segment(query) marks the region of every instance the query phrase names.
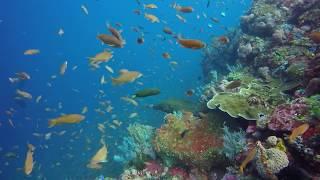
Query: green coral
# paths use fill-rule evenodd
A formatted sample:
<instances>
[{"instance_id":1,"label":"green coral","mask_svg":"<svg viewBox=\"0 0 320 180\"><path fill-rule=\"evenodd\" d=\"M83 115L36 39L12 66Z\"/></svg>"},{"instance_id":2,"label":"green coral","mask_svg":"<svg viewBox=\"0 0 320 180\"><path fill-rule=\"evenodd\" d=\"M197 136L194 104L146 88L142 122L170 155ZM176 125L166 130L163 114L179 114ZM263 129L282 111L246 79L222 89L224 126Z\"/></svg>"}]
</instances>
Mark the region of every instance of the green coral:
<instances>
[{"instance_id":1,"label":"green coral","mask_svg":"<svg viewBox=\"0 0 320 180\"><path fill-rule=\"evenodd\" d=\"M236 118L237 117L242 117L248 120L255 120L259 119L259 115L268 113L264 107L260 106L252 106L248 103L247 98L248 97L239 94L229 93L220 93L216 95L207 103L207 107L210 109L214 109L218 106L220 110L226 112L231 116Z\"/></svg>"},{"instance_id":2,"label":"green coral","mask_svg":"<svg viewBox=\"0 0 320 180\"><path fill-rule=\"evenodd\" d=\"M303 77L306 66L307 65L303 62L297 62L299 63L294 63L289 66L286 71L287 71L288 74L290 78L295 79Z\"/></svg>"},{"instance_id":3,"label":"green coral","mask_svg":"<svg viewBox=\"0 0 320 180\"><path fill-rule=\"evenodd\" d=\"M306 103L308 104L309 108L310 115L314 117L315 118L320 119L320 95L315 95L313 96L312 96L306 99Z\"/></svg>"},{"instance_id":4,"label":"green coral","mask_svg":"<svg viewBox=\"0 0 320 180\"><path fill-rule=\"evenodd\" d=\"M280 89L281 85L280 80L271 79L267 84L258 80L252 75L247 71L242 71L242 75L238 77L241 82L241 86L239 92L225 92L217 93L211 100L207 102L207 107L210 109L214 109L217 107L222 111L227 112L230 116L235 117L240 117L244 118L248 120L257 120L263 115L267 115L271 113L275 106L284 102L285 102L285 98L282 94Z\"/></svg>"}]
</instances>

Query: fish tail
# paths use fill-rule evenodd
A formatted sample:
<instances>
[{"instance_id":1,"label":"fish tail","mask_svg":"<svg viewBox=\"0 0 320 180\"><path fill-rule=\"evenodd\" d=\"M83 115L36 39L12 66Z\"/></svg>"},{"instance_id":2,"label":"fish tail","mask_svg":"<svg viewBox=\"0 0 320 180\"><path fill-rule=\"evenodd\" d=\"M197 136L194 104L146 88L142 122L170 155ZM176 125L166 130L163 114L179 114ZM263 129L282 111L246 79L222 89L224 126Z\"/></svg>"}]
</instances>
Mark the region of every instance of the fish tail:
<instances>
[{"instance_id":1,"label":"fish tail","mask_svg":"<svg viewBox=\"0 0 320 180\"><path fill-rule=\"evenodd\" d=\"M49 121L49 128L53 127L57 124L55 119L53 119Z\"/></svg>"},{"instance_id":2,"label":"fish tail","mask_svg":"<svg viewBox=\"0 0 320 180\"><path fill-rule=\"evenodd\" d=\"M178 5L175 1L172 5L172 8L176 9Z\"/></svg>"},{"instance_id":3,"label":"fish tail","mask_svg":"<svg viewBox=\"0 0 320 180\"><path fill-rule=\"evenodd\" d=\"M29 151L33 152L35 149L35 147L31 144L29 143L27 144Z\"/></svg>"},{"instance_id":4,"label":"fish tail","mask_svg":"<svg viewBox=\"0 0 320 180\"><path fill-rule=\"evenodd\" d=\"M244 171L244 167L241 165L239 168L240 175L241 173L242 175Z\"/></svg>"}]
</instances>

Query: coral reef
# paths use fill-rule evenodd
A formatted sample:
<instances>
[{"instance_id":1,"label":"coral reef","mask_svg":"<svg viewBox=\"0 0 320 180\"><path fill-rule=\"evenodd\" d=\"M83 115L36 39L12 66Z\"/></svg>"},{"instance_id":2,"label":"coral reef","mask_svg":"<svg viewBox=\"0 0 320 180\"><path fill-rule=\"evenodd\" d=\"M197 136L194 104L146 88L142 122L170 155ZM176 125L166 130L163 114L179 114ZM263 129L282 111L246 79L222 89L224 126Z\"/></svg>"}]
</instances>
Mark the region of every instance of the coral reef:
<instances>
[{"instance_id":1,"label":"coral reef","mask_svg":"<svg viewBox=\"0 0 320 180\"><path fill-rule=\"evenodd\" d=\"M165 116L166 124L157 130L154 140L154 145L157 152L161 157L167 166L172 166L176 163L180 162L184 164L202 169L209 169L213 165L218 165L220 155L219 152L223 146L223 141L214 129L209 128L213 126L209 121L205 119L201 119L194 117L192 113L184 112L182 117L178 116L178 117L173 114L169 114ZM212 164L213 158L216 163Z\"/></svg>"},{"instance_id":2,"label":"coral reef","mask_svg":"<svg viewBox=\"0 0 320 180\"><path fill-rule=\"evenodd\" d=\"M245 132L241 130L237 132L231 132L227 126L224 126L223 129L223 147L222 151L229 160L234 160L237 154L241 153L242 151L246 150L246 143Z\"/></svg>"},{"instance_id":3,"label":"coral reef","mask_svg":"<svg viewBox=\"0 0 320 180\"><path fill-rule=\"evenodd\" d=\"M155 135L148 135L144 128L140 129L134 126L130 128L133 132L141 131L142 137L132 134L124 140L122 149L126 149L127 159L139 159L137 154L143 154L140 163L132 163L123 175L124 179L225 179L283 179L291 177L296 178L297 172L302 179L320 179L320 61L320 0L254 0L248 12L241 17L240 27L242 31L236 30L229 31L224 36L231 41L222 44L217 37L211 38L212 43L204 48L202 66L206 84L198 88L200 100L203 106L201 110L192 103L183 100L169 99L158 104L152 108L169 113L165 117L165 124L155 131ZM231 166L218 175L215 170L220 167ZM238 123L236 127L230 126L234 121ZM299 129L300 125L307 127L303 131ZM240 131L230 131L237 127ZM199 114L198 118L192 114ZM147 136L154 138L141 138ZM222 127L223 122L227 123Z\"/></svg>"},{"instance_id":4,"label":"coral reef","mask_svg":"<svg viewBox=\"0 0 320 180\"><path fill-rule=\"evenodd\" d=\"M284 168L288 166L289 165L289 161L287 156L286 153L276 148L269 148L267 149L262 146L261 142L257 142L257 151L256 158L257 156L256 165L257 170L262 177L269 179L271 179Z\"/></svg>"},{"instance_id":5,"label":"coral reef","mask_svg":"<svg viewBox=\"0 0 320 180\"><path fill-rule=\"evenodd\" d=\"M245 71L240 71L239 75L235 77L235 73L230 74L229 78L236 78L241 81L241 85L238 91L232 92L220 92L215 95L211 100L207 102L207 107L210 109L214 109L217 107L222 111L227 112L230 116L235 117L241 117L248 120L258 120L262 116L269 115L272 111L275 106L285 101L285 97L281 93L280 85L279 81L271 79L269 83L264 82L259 80ZM224 90L224 88L219 88Z\"/></svg>"},{"instance_id":6,"label":"coral reef","mask_svg":"<svg viewBox=\"0 0 320 180\"><path fill-rule=\"evenodd\" d=\"M133 164L137 167L141 169L144 165L144 161L148 160L149 159L155 159L155 153L153 149L152 142L152 140L154 136L154 128L150 126L134 123L136 124L132 124L127 128L129 133L129 137L127 137L123 138L122 144L118 147L120 153L122 154L115 155L113 159L118 162L120 162L126 164L132 163Z\"/></svg>"},{"instance_id":7,"label":"coral reef","mask_svg":"<svg viewBox=\"0 0 320 180\"><path fill-rule=\"evenodd\" d=\"M206 80L209 81L213 80L212 76L209 74L213 71L211 70L216 70L221 71L218 73L226 73L228 69L227 68L228 64L234 64L235 62L235 57L237 53L238 43L240 34L240 30L229 30L225 36L226 37L231 41L227 44L223 44L219 42L219 38L215 37L212 38L212 42L213 46L207 46L204 51L203 56L202 66L204 77L206 77Z\"/></svg>"},{"instance_id":8,"label":"coral reef","mask_svg":"<svg viewBox=\"0 0 320 180\"><path fill-rule=\"evenodd\" d=\"M301 122L305 121L306 116L308 107L303 98L301 98L293 101L292 103L288 104L282 104L277 107L273 112L270 118L270 120L268 124L268 128L275 131L290 131L295 127L302 123Z\"/></svg>"}]
</instances>

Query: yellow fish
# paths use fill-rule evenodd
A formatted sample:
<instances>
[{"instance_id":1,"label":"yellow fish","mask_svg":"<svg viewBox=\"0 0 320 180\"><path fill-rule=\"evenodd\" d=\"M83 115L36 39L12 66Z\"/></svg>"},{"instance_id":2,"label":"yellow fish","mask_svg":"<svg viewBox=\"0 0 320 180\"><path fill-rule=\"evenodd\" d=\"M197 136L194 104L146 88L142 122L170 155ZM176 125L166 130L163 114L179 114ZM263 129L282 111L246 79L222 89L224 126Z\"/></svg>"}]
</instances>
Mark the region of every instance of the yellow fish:
<instances>
[{"instance_id":1,"label":"yellow fish","mask_svg":"<svg viewBox=\"0 0 320 180\"><path fill-rule=\"evenodd\" d=\"M40 52L40 50L38 49L29 49L25 51L24 50L24 55L33 55L41 53Z\"/></svg>"},{"instance_id":2,"label":"yellow fish","mask_svg":"<svg viewBox=\"0 0 320 180\"><path fill-rule=\"evenodd\" d=\"M243 174L244 169L250 161L251 161L255 158L256 154L256 147L254 147L254 148L250 150L247 156L243 162L241 164L239 168L241 174Z\"/></svg>"},{"instance_id":3,"label":"yellow fish","mask_svg":"<svg viewBox=\"0 0 320 180\"><path fill-rule=\"evenodd\" d=\"M153 4L145 4L143 5L145 9L156 9L159 7L157 5Z\"/></svg>"},{"instance_id":4,"label":"yellow fish","mask_svg":"<svg viewBox=\"0 0 320 180\"><path fill-rule=\"evenodd\" d=\"M28 144L28 149L25 161L24 169L24 173L27 175L30 175L33 169L34 163L33 159L33 155L35 148L32 144Z\"/></svg>"},{"instance_id":5,"label":"yellow fish","mask_svg":"<svg viewBox=\"0 0 320 180\"><path fill-rule=\"evenodd\" d=\"M89 60L91 65L99 65L99 64L104 62L108 62L113 56L112 52L104 51L103 52L96 54L95 57L90 57Z\"/></svg>"},{"instance_id":6,"label":"yellow fish","mask_svg":"<svg viewBox=\"0 0 320 180\"><path fill-rule=\"evenodd\" d=\"M153 23L159 23L160 21L158 17L152 14L145 13L144 15L146 19L152 22Z\"/></svg>"},{"instance_id":7,"label":"yellow fish","mask_svg":"<svg viewBox=\"0 0 320 180\"><path fill-rule=\"evenodd\" d=\"M103 145L96 153L91 159L88 165L87 166L88 168L97 169L101 169L102 167L100 163L102 163L107 162L107 158L108 152L107 147L105 143L103 143Z\"/></svg>"},{"instance_id":8,"label":"yellow fish","mask_svg":"<svg viewBox=\"0 0 320 180\"><path fill-rule=\"evenodd\" d=\"M303 124L299 126L294 129L293 130L290 136L289 137L289 143L293 143L297 137L304 134L309 128L309 124L305 123L306 124Z\"/></svg>"},{"instance_id":9,"label":"yellow fish","mask_svg":"<svg viewBox=\"0 0 320 180\"><path fill-rule=\"evenodd\" d=\"M68 63L66 60L60 67L60 75L64 75L66 71Z\"/></svg>"},{"instance_id":10,"label":"yellow fish","mask_svg":"<svg viewBox=\"0 0 320 180\"><path fill-rule=\"evenodd\" d=\"M127 83L133 82L137 79L141 77L143 75L140 72L136 71L129 71L125 69L123 69L119 71L120 74L121 75L116 78L112 78L112 85L121 85Z\"/></svg>"},{"instance_id":11,"label":"yellow fish","mask_svg":"<svg viewBox=\"0 0 320 180\"><path fill-rule=\"evenodd\" d=\"M64 115L60 117L53 119L52 118L49 122L49 128L53 127L57 125L64 124L71 124L78 123L85 119L85 116L78 114L67 114L69 115Z\"/></svg>"}]
</instances>

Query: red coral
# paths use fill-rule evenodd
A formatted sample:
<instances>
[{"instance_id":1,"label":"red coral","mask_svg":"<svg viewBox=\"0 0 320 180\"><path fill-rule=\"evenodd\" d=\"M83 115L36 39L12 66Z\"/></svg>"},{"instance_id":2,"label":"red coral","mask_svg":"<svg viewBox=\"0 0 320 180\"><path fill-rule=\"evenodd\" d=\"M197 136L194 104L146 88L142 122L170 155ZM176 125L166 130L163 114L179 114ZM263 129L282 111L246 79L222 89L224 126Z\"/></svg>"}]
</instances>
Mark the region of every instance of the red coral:
<instances>
[{"instance_id":1,"label":"red coral","mask_svg":"<svg viewBox=\"0 0 320 180\"><path fill-rule=\"evenodd\" d=\"M283 104L278 106L273 112L271 116L270 121L268 124L268 128L275 131L290 131L295 127L301 124L298 120L298 117L301 116L306 115L308 108L308 107L301 97L300 98L295 100L290 104Z\"/></svg>"}]
</instances>

